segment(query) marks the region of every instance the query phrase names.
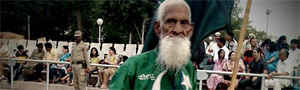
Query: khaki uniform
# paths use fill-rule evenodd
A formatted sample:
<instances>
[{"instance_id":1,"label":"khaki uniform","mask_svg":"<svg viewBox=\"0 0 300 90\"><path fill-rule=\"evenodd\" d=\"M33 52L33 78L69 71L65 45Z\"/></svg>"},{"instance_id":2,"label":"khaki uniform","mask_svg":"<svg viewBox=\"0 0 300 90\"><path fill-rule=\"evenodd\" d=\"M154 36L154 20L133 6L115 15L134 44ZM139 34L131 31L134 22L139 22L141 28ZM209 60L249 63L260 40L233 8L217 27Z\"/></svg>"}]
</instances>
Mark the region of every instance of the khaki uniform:
<instances>
[{"instance_id":1,"label":"khaki uniform","mask_svg":"<svg viewBox=\"0 0 300 90\"><path fill-rule=\"evenodd\" d=\"M25 71L25 75L33 75L35 66L38 64L34 62L27 62L23 67ZM32 53L30 57L29 58L29 59L38 60L42 60L44 56L44 51L40 52L39 53L38 49L35 49Z\"/></svg>"},{"instance_id":2,"label":"khaki uniform","mask_svg":"<svg viewBox=\"0 0 300 90\"><path fill-rule=\"evenodd\" d=\"M75 43L73 44L71 56L72 65L73 77L73 82L75 90L86 90L86 79L85 81L86 74L85 70L88 66L89 68L89 61L88 56L89 58L86 45L81 41L81 42L77 44ZM83 68L82 66L82 62L84 62L85 60L86 64L87 67Z\"/></svg>"},{"instance_id":3,"label":"khaki uniform","mask_svg":"<svg viewBox=\"0 0 300 90\"><path fill-rule=\"evenodd\" d=\"M108 69L104 69L103 80L103 81L102 85L106 85L105 86L109 83L107 83L110 78L111 80L111 76L112 78L114 74L117 69L118 68L106 68ZM105 59L105 61L110 63L110 65L118 65L118 63L119 59L117 55L112 56L108 55ZM114 60L111 60L112 59Z\"/></svg>"}]
</instances>

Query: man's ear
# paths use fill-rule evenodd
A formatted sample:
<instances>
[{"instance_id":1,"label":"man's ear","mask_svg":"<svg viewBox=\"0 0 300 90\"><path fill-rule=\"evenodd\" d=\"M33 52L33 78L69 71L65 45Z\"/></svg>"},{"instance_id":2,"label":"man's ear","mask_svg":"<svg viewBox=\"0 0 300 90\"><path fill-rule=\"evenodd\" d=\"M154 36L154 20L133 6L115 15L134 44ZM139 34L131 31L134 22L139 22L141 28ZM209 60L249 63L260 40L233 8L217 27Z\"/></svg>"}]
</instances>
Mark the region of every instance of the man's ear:
<instances>
[{"instance_id":1,"label":"man's ear","mask_svg":"<svg viewBox=\"0 0 300 90\"><path fill-rule=\"evenodd\" d=\"M159 29L160 27L160 22L159 21L155 21L154 24L154 29L157 36L159 37L161 33L161 30Z\"/></svg>"}]
</instances>

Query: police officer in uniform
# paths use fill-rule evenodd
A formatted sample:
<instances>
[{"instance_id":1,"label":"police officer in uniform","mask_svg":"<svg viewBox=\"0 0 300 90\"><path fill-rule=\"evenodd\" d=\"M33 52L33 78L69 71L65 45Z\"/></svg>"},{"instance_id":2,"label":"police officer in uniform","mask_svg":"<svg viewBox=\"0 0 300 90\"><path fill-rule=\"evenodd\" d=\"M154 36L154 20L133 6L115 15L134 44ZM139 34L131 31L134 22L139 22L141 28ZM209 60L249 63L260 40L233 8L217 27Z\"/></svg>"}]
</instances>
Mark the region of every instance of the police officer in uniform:
<instances>
[{"instance_id":1,"label":"police officer in uniform","mask_svg":"<svg viewBox=\"0 0 300 90\"><path fill-rule=\"evenodd\" d=\"M85 79L86 75L86 71L88 71L89 63L89 58L86 45L83 43L82 38L82 32L80 31L76 31L74 36L75 38L75 44L74 42L72 46L71 59L71 63L73 74L73 82L75 90L86 90L86 81Z\"/></svg>"}]
</instances>

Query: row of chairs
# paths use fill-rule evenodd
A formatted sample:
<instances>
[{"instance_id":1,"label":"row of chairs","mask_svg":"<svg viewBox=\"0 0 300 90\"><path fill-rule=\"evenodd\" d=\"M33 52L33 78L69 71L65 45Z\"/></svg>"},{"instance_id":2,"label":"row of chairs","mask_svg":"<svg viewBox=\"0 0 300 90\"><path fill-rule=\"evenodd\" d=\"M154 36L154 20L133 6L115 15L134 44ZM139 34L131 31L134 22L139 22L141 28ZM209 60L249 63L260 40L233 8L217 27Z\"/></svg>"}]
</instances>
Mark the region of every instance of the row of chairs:
<instances>
[{"instance_id":1,"label":"row of chairs","mask_svg":"<svg viewBox=\"0 0 300 90\"><path fill-rule=\"evenodd\" d=\"M85 42L85 43L89 49L89 53L91 49L91 48L95 47L98 50L102 60L104 58L104 54L108 54L109 48L110 47L114 47L116 50L117 54L124 55L129 57L138 54L140 54L142 50L143 46L144 45L130 44L121 44L113 43L101 43L101 45L98 43L93 43ZM73 52L72 51L72 46L75 42L57 41L46 41L28 40L16 40L10 39L12 40L4 39L3 40L4 44L6 44L10 52L10 53L14 53L15 50L18 45L23 45L26 50L28 50L28 55L30 56L33 50L36 49L36 45L37 43L41 43L45 44L47 42L51 43L53 48L57 49L58 53L62 53L62 47L66 45L67 46L69 47L69 53Z\"/></svg>"}]
</instances>

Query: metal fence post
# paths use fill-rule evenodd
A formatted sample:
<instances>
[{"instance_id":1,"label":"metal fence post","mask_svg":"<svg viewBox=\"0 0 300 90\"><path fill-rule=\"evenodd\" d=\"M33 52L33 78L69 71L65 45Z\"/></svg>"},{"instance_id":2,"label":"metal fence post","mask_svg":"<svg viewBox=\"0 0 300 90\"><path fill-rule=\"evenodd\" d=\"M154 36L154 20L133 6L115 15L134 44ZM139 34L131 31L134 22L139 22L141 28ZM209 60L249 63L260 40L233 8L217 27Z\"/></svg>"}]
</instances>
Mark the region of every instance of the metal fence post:
<instances>
[{"instance_id":1,"label":"metal fence post","mask_svg":"<svg viewBox=\"0 0 300 90\"><path fill-rule=\"evenodd\" d=\"M14 84L13 78L14 77L13 74L14 69L13 71L13 66L9 66L11 67L11 79L10 77L11 81L11 89L13 89L13 82Z\"/></svg>"},{"instance_id":2,"label":"metal fence post","mask_svg":"<svg viewBox=\"0 0 300 90\"><path fill-rule=\"evenodd\" d=\"M199 83L199 90L202 90L202 80L200 80Z\"/></svg>"},{"instance_id":3,"label":"metal fence post","mask_svg":"<svg viewBox=\"0 0 300 90\"><path fill-rule=\"evenodd\" d=\"M49 67L49 62L47 62L47 76L46 81L47 85L46 90L49 90L49 70L50 72Z\"/></svg>"},{"instance_id":4,"label":"metal fence post","mask_svg":"<svg viewBox=\"0 0 300 90\"><path fill-rule=\"evenodd\" d=\"M264 90L265 84L265 77L263 75L261 83L261 90Z\"/></svg>"}]
</instances>

